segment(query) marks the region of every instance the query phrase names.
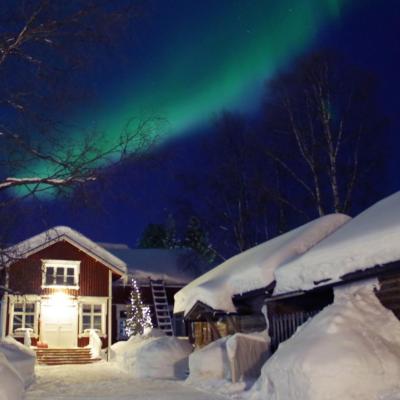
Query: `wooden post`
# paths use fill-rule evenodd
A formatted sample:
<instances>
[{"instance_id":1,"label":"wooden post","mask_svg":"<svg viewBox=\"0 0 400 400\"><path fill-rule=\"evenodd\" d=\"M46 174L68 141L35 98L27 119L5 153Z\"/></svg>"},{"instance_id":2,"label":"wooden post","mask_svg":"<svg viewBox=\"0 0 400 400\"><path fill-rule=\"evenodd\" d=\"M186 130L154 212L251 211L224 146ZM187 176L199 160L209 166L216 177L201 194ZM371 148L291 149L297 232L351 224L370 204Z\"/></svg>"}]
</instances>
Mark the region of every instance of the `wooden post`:
<instances>
[{"instance_id":1,"label":"wooden post","mask_svg":"<svg viewBox=\"0 0 400 400\"><path fill-rule=\"evenodd\" d=\"M108 344L107 357L107 361L110 361L111 342L112 328L112 272L113 271L109 270L108 279L108 310L107 317L108 327L107 338Z\"/></svg>"},{"instance_id":2,"label":"wooden post","mask_svg":"<svg viewBox=\"0 0 400 400\"><path fill-rule=\"evenodd\" d=\"M5 269L5 289L1 303L0 307L1 307L0 313L1 317L0 326L0 338L2 339L6 337L7 313L8 315L8 293L7 289L9 288L9 272L7 267L3 267L7 269Z\"/></svg>"},{"instance_id":3,"label":"wooden post","mask_svg":"<svg viewBox=\"0 0 400 400\"><path fill-rule=\"evenodd\" d=\"M7 314L8 306L7 308L8 302L8 296L7 292L5 292L2 299L1 304L1 308L0 313L1 317L0 326L0 338L3 339L5 338L6 334L6 322Z\"/></svg>"}]
</instances>

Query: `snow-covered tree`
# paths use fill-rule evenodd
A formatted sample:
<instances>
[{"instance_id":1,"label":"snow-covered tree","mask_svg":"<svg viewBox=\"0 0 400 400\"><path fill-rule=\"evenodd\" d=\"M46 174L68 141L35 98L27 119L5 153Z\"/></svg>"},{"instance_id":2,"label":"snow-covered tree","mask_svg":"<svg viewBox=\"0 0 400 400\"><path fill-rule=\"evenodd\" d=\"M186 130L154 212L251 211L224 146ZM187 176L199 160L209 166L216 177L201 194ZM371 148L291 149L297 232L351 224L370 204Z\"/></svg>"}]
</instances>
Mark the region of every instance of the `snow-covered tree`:
<instances>
[{"instance_id":1,"label":"snow-covered tree","mask_svg":"<svg viewBox=\"0 0 400 400\"><path fill-rule=\"evenodd\" d=\"M152 328L152 323L151 318L150 311L149 307L144 306L141 297L139 288L135 279L132 277L131 284L130 303L128 307L127 313L126 326L126 333L128 337L135 335L143 334L145 328Z\"/></svg>"}]
</instances>

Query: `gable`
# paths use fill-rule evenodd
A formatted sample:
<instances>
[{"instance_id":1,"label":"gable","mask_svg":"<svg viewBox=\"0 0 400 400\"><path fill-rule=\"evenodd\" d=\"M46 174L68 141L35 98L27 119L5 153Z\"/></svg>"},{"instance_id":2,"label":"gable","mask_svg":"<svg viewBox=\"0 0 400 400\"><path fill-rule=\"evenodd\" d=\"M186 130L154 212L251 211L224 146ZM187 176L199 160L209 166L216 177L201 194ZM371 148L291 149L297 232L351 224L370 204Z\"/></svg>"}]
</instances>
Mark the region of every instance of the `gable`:
<instances>
[{"instance_id":1,"label":"gable","mask_svg":"<svg viewBox=\"0 0 400 400\"><path fill-rule=\"evenodd\" d=\"M65 240L53 243L53 244L11 264L9 270L9 285L11 290L24 294L48 294L53 290L42 288L42 260L68 260L81 262L80 269L79 289L72 294L83 296L108 296L108 266L100 262L90 255Z\"/></svg>"},{"instance_id":2,"label":"gable","mask_svg":"<svg viewBox=\"0 0 400 400\"><path fill-rule=\"evenodd\" d=\"M5 260L8 265L12 264L16 260L29 257L29 256L47 248L57 242L64 241L69 243L80 250L86 253L107 267L120 276L126 275L127 270L126 263L97 244L78 232L68 227L60 226L48 230L23 241L6 249L4 253Z\"/></svg>"}]
</instances>

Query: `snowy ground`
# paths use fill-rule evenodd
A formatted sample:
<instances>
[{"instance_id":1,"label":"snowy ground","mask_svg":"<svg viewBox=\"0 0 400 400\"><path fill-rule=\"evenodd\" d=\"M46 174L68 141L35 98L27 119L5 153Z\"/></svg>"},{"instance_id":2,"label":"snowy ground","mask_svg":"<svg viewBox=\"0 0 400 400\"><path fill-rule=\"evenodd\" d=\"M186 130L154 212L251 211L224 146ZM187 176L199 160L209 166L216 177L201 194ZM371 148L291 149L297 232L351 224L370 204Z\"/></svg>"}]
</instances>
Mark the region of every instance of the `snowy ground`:
<instances>
[{"instance_id":1,"label":"snowy ground","mask_svg":"<svg viewBox=\"0 0 400 400\"><path fill-rule=\"evenodd\" d=\"M222 400L226 398L220 396L198 391L189 386L183 385L181 381L163 380L149 380L135 379L112 365L105 362L101 362L89 365L42 366L36 368L36 381L27 391L25 400L34 400L83 399L87 400L102 399L113 399L117 400L126 399L155 400Z\"/></svg>"}]
</instances>

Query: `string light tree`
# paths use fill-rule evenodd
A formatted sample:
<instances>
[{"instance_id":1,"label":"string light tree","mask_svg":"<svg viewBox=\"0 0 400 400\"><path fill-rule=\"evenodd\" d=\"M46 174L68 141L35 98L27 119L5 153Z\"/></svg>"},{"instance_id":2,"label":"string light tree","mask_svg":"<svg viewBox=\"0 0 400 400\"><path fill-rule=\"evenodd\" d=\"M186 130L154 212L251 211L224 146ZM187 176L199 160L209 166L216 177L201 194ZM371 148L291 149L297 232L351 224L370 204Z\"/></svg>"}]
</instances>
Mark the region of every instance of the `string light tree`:
<instances>
[{"instance_id":1,"label":"string light tree","mask_svg":"<svg viewBox=\"0 0 400 400\"><path fill-rule=\"evenodd\" d=\"M131 281L130 304L127 311L126 327L125 330L128 338L135 335L142 335L146 328L151 329L153 326L150 312L150 308L145 306L142 301L139 288L135 279L133 277Z\"/></svg>"}]
</instances>

